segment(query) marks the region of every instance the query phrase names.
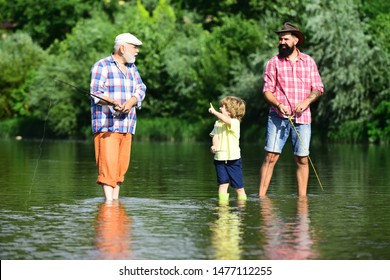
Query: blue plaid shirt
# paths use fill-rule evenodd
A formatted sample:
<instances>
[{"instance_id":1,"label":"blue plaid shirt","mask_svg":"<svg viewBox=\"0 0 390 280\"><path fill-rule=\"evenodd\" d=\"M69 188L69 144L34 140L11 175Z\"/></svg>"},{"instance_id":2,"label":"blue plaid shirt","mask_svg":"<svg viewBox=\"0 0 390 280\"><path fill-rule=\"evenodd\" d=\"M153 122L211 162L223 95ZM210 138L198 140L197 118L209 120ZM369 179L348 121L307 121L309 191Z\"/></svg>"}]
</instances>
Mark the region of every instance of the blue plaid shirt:
<instances>
[{"instance_id":1,"label":"blue plaid shirt","mask_svg":"<svg viewBox=\"0 0 390 280\"><path fill-rule=\"evenodd\" d=\"M146 87L143 83L135 64L126 64L127 73L123 73L111 54L110 56L100 60L94 64L91 70L91 80L90 89L91 93L103 98L107 96L116 100L121 104L128 100L133 96L137 98L137 108L141 109L141 104L145 97ZM110 132L129 133L134 134L136 127L136 109L134 106L128 114L122 114L118 117L113 116L113 106L101 105L97 104L100 100L97 98L92 98L91 104L92 128L93 133L102 132Z\"/></svg>"}]
</instances>

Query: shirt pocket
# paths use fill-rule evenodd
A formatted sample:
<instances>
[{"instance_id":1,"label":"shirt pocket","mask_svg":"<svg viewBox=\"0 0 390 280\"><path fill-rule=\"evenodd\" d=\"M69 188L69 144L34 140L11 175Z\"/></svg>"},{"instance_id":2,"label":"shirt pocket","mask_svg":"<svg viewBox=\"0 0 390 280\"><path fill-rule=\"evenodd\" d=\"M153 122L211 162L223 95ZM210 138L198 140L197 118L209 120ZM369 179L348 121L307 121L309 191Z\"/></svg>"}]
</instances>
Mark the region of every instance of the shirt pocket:
<instances>
[{"instance_id":1,"label":"shirt pocket","mask_svg":"<svg viewBox=\"0 0 390 280\"><path fill-rule=\"evenodd\" d=\"M310 67L306 65L307 66L303 65L302 66L297 68L296 75L297 78L300 83L300 87L305 90L310 90L311 88L311 78Z\"/></svg>"}]
</instances>

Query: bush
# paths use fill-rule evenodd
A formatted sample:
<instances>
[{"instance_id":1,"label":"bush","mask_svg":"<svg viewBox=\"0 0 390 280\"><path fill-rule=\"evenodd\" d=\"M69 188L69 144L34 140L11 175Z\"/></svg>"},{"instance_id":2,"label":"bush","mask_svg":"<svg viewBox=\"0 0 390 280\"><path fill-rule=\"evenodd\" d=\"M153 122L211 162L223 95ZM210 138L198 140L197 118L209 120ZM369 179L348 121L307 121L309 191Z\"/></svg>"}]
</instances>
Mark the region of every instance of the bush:
<instances>
[{"instance_id":1,"label":"bush","mask_svg":"<svg viewBox=\"0 0 390 280\"><path fill-rule=\"evenodd\" d=\"M209 120L201 122L193 123L188 123L187 121L174 118L153 118L143 119L139 118L137 121L137 128L135 138L142 141L168 141L172 142L179 141L205 141L210 140L209 133L211 132L213 125L213 120Z\"/></svg>"},{"instance_id":2,"label":"bush","mask_svg":"<svg viewBox=\"0 0 390 280\"><path fill-rule=\"evenodd\" d=\"M374 111L372 120L368 124L368 129L369 141L375 143L388 143L390 140L390 101L382 101L379 105Z\"/></svg>"}]
</instances>

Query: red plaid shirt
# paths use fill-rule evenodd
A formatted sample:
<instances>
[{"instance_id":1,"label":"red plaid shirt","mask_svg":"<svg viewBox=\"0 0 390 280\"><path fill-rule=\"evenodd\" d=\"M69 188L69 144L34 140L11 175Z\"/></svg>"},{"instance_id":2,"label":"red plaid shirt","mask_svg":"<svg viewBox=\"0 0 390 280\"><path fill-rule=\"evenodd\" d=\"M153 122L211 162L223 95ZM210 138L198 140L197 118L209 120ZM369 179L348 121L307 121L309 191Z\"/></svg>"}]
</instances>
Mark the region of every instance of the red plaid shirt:
<instances>
[{"instance_id":1,"label":"red plaid shirt","mask_svg":"<svg viewBox=\"0 0 390 280\"><path fill-rule=\"evenodd\" d=\"M285 58L281 58L277 55L269 60L266 66L264 74L264 85L263 92L267 91L272 92L276 99L283 104L293 110L294 110L297 104L307 98L313 90L318 90L322 95L324 88L315 61L309 56L298 51L298 59L293 64ZM311 124L311 112L309 107L305 111L300 114L296 114L295 119L296 123L305 124ZM286 117L276 108L271 105L270 112L276 111L280 117Z\"/></svg>"}]
</instances>

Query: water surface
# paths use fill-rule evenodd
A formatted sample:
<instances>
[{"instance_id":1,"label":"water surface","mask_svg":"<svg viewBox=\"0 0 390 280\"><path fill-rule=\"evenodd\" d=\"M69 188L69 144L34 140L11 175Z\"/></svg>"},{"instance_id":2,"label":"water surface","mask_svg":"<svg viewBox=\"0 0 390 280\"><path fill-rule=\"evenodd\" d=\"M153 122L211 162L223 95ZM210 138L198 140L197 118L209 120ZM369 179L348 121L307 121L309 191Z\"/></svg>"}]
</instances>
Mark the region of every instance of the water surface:
<instances>
[{"instance_id":1,"label":"water surface","mask_svg":"<svg viewBox=\"0 0 390 280\"><path fill-rule=\"evenodd\" d=\"M215 173L208 144L173 143L133 143L132 162L119 201L111 204L104 203L101 189L95 184L96 176L92 142L50 141L23 141L1 140L0 159L1 178L0 183L1 259L184 259L353 259L390 259L390 151L387 146L364 146L342 145L313 146L311 156L324 187L322 192L316 177L311 172L307 199L298 199L296 194L294 161L287 146L277 164L267 199L258 199L258 175L263 155L262 144L242 144L244 181L249 199L245 204L238 203L232 191L229 205L218 205Z\"/></svg>"}]
</instances>

